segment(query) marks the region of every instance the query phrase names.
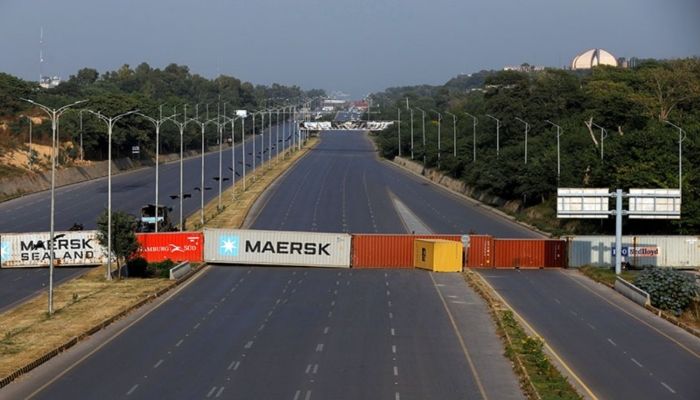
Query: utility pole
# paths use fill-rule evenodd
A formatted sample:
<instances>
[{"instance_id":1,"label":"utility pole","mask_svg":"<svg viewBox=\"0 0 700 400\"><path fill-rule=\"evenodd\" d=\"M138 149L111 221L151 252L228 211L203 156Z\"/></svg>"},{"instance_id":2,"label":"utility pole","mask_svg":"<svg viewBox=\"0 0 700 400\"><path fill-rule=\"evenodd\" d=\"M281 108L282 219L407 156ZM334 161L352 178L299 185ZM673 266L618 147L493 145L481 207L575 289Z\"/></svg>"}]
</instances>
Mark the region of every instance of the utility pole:
<instances>
[{"instance_id":1,"label":"utility pole","mask_svg":"<svg viewBox=\"0 0 700 400\"><path fill-rule=\"evenodd\" d=\"M477 162L476 161L476 127L478 123L478 118L469 113L465 112L466 115L470 116L473 120L473 163Z\"/></svg>"},{"instance_id":2,"label":"utility pole","mask_svg":"<svg viewBox=\"0 0 700 400\"><path fill-rule=\"evenodd\" d=\"M515 119L521 122L525 125L525 130L524 134L525 140L524 161L525 164L527 164L528 156L528 134L530 127L529 123L518 117L515 117Z\"/></svg>"},{"instance_id":3,"label":"utility pole","mask_svg":"<svg viewBox=\"0 0 700 400\"><path fill-rule=\"evenodd\" d=\"M497 158L501 157L500 156L500 121L499 119L488 114L486 114L486 116L496 121L496 148Z\"/></svg>"},{"instance_id":4,"label":"utility pole","mask_svg":"<svg viewBox=\"0 0 700 400\"><path fill-rule=\"evenodd\" d=\"M547 119L545 122L555 127L556 127L557 131L557 177L557 183L559 183L560 177L560 170L561 172L560 163L560 138L563 133L561 131L561 126L557 125Z\"/></svg>"}]
</instances>

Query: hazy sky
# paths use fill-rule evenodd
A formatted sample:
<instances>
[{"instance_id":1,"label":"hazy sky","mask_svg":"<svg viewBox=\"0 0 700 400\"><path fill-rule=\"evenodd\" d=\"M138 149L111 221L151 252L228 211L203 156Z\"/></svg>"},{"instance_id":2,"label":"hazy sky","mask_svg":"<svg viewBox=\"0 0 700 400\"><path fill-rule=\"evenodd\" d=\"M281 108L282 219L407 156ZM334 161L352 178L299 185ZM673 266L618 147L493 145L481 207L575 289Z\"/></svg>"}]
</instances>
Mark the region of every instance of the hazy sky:
<instances>
[{"instance_id":1,"label":"hazy sky","mask_svg":"<svg viewBox=\"0 0 700 400\"><path fill-rule=\"evenodd\" d=\"M192 71L210 78L222 73L255 83L297 84L306 89L341 90L356 97L391 86L425 83L438 84L458 74L525 62L538 65L557 66L567 64L576 53L592 47L605 48L617 56L667 58L700 55L700 0L281 0L0 0L0 71L36 81L39 74L39 31L44 26L45 52L44 73L66 78L82 67L93 67L102 72L115 69L126 63L134 67L144 61L161 68L172 62L188 65Z\"/></svg>"}]
</instances>

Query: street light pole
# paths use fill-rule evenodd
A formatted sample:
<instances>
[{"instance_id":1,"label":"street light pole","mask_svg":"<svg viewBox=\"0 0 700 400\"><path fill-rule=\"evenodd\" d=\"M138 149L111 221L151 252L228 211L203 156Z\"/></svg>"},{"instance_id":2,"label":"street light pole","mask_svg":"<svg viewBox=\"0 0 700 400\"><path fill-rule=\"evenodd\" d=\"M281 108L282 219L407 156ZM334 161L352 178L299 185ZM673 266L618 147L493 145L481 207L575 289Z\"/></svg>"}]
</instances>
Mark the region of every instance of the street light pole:
<instances>
[{"instance_id":1,"label":"street light pole","mask_svg":"<svg viewBox=\"0 0 700 400\"><path fill-rule=\"evenodd\" d=\"M32 135L33 125L32 120L30 116L26 116L27 119L29 123L29 151L28 164L30 171L33 170L33 163L32 142Z\"/></svg>"},{"instance_id":2,"label":"street light pole","mask_svg":"<svg viewBox=\"0 0 700 400\"><path fill-rule=\"evenodd\" d=\"M169 120L179 128L180 142L180 150L179 173L179 231L182 232L183 230L183 185L183 173L184 137L184 131L186 126L187 120L187 104L184 104L183 122L177 122L174 118ZM176 110L174 106L173 115L175 115Z\"/></svg>"},{"instance_id":3,"label":"street light pole","mask_svg":"<svg viewBox=\"0 0 700 400\"><path fill-rule=\"evenodd\" d=\"M422 115L422 132L423 152L423 161L424 169L426 166L426 152L427 154L426 147L425 124L425 111L420 108L416 107L417 110L421 111Z\"/></svg>"},{"instance_id":4,"label":"street light pole","mask_svg":"<svg viewBox=\"0 0 700 400\"><path fill-rule=\"evenodd\" d=\"M57 124L62 114L71 108L88 100L82 100L57 108L50 108L44 105L29 99L22 98L22 100L38 107L51 117L52 124L52 147L51 156L52 162L51 185L50 216L50 243L49 248L50 252L49 259L49 285L48 308L48 314L53 315L53 286L54 264L55 219L55 180L56 158ZM31 146L30 148L30 158L31 156Z\"/></svg>"},{"instance_id":5,"label":"street light pole","mask_svg":"<svg viewBox=\"0 0 700 400\"><path fill-rule=\"evenodd\" d=\"M437 148L438 146L437 157L437 166L438 170L440 169L441 165L441 122L442 118L441 113L435 110L430 110L433 112L437 114L438 116L438 130L437 135L438 139Z\"/></svg>"},{"instance_id":6,"label":"street light pole","mask_svg":"<svg viewBox=\"0 0 700 400\"><path fill-rule=\"evenodd\" d=\"M591 122L591 126L592 125L600 129L600 153L601 161L605 160L604 159L604 140L608 135L607 130L601 126L595 123Z\"/></svg>"},{"instance_id":7,"label":"street light pole","mask_svg":"<svg viewBox=\"0 0 700 400\"><path fill-rule=\"evenodd\" d=\"M473 115L469 113L465 112L465 114L473 119L473 163L477 162L476 161L476 127L478 123L478 118Z\"/></svg>"},{"instance_id":8,"label":"street light pole","mask_svg":"<svg viewBox=\"0 0 700 400\"><path fill-rule=\"evenodd\" d=\"M456 126L456 121L457 123L456 115L449 112L445 113L453 117L453 157L455 158L457 157L456 140L456 131L457 133Z\"/></svg>"},{"instance_id":9,"label":"street light pole","mask_svg":"<svg viewBox=\"0 0 700 400\"><path fill-rule=\"evenodd\" d=\"M558 125L548 120L545 121L545 122L557 128L557 183L559 183L560 177L560 138L563 133L561 131L561 127Z\"/></svg>"},{"instance_id":10,"label":"street light pole","mask_svg":"<svg viewBox=\"0 0 700 400\"><path fill-rule=\"evenodd\" d=\"M398 114L398 156L401 157L401 109L399 108L397 108Z\"/></svg>"},{"instance_id":11,"label":"street light pole","mask_svg":"<svg viewBox=\"0 0 700 400\"><path fill-rule=\"evenodd\" d=\"M527 164L528 156L528 150L527 152L528 146L528 133L530 129L530 127L529 123L518 117L515 117L515 119L521 122L525 125L525 130L524 134L525 138L525 144L524 159L524 163Z\"/></svg>"},{"instance_id":12,"label":"street light pole","mask_svg":"<svg viewBox=\"0 0 700 400\"><path fill-rule=\"evenodd\" d=\"M486 116L496 121L496 142L497 158L501 157L500 156L500 120L488 114L486 114Z\"/></svg>"},{"instance_id":13,"label":"street light pole","mask_svg":"<svg viewBox=\"0 0 700 400\"><path fill-rule=\"evenodd\" d=\"M112 251L112 223L111 225L112 217L112 190L111 186L112 176L112 168L111 155L112 143L111 139L114 125L121 119L129 115L137 113L139 110L134 110L111 117L104 116L101 112L95 112L91 110L85 110L94 115L99 119L106 123L108 130L108 212L107 210L108 216L108 262L106 274L106 279L111 281Z\"/></svg>"},{"instance_id":14,"label":"street light pole","mask_svg":"<svg viewBox=\"0 0 700 400\"><path fill-rule=\"evenodd\" d=\"M414 158L414 129L413 110L412 108L408 110L410 110L411 124L410 128L411 140L411 160L415 159Z\"/></svg>"},{"instance_id":15,"label":"street light pole","mask_svg":"<svg viewBox=\"0 0 700 400\"><path fill-rule=\"evenodd\" d=\"M680 127L668 121L663 121L667 124L677 129L679 134L678 147L679 171L679 189L682 193L682 142L686 139L687 135L685 131Z\"/></svg>"}]
</instances>

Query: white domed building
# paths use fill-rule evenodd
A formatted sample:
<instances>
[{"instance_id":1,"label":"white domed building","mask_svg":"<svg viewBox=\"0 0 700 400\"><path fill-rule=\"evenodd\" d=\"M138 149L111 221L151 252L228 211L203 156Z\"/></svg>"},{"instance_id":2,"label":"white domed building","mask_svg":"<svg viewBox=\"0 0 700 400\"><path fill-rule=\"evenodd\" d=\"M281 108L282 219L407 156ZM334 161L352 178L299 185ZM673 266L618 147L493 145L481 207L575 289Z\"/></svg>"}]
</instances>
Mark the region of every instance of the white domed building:
<instances>
[{"instance_id":1,"label":"white domed building","mask_svg":"<svg viewBox=\"0 0 700 400\"><path fill-rule=\"evenodd\" d=\"M600 49L590 49L578 55L572 60L571 67L572 70L586 69L590 69L595 66L601 65L618 66L618 63L616 57L606 50Z\"/></svg>"}]
</instances>

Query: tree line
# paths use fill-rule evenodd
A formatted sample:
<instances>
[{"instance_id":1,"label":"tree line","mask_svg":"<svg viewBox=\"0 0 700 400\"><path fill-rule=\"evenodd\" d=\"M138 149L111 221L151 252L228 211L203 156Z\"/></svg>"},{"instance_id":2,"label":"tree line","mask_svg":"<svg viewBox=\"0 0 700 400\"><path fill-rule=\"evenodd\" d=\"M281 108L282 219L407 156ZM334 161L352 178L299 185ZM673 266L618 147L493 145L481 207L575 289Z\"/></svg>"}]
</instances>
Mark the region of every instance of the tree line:
<instances>
[{"instance_id":1,"label":"tree line","mask_svg":"<svg viewBox=\"0 0 700 400\"><path fill-rule=\"evenodd\" d=\"M698 135L700 124L700 59L682 59L666 61L647 60L634 68L596 67L589 71L575 71L552 69L534 72L502 71L481 72L478 76L452 80L441 87L394 88L372 96L381 113L377 118L397 120L401 108L401 154L410 158L410 109L413 109L414 159L430 168L437 168L438 158L437 133L439 116L432 110L442 113L441 134L440 170L481 192L520 202L523 211L530 210L551 221L555 216L557 187L644 188L679 188L679 131L666 121L683 128L687 135L682 144L682 219L678 221L630 221L625 223L626 233L649 233L690 234L700 232L700 149ZM548 228L556 232L612 232L613 221L571 221L563 220ZM382 155L389 159L399 154L397 124L377 137ZM561 126L560 149L561 176L557 175L557 129L548 122ZM421 113L418 109L426 110L426 147L422 145ZM457 141L453 142L453 120L447 111L457 116ZM529 126L527 145L528 159L525 163L525 124ZM477 118L476 141L473 140L473 119L467 113ZM499 148L497 152L497 119L500 120ZM472 155L476 146L476 161ZM458 156L453 156L455 145Z\"/></svg>"}]
</instances>

